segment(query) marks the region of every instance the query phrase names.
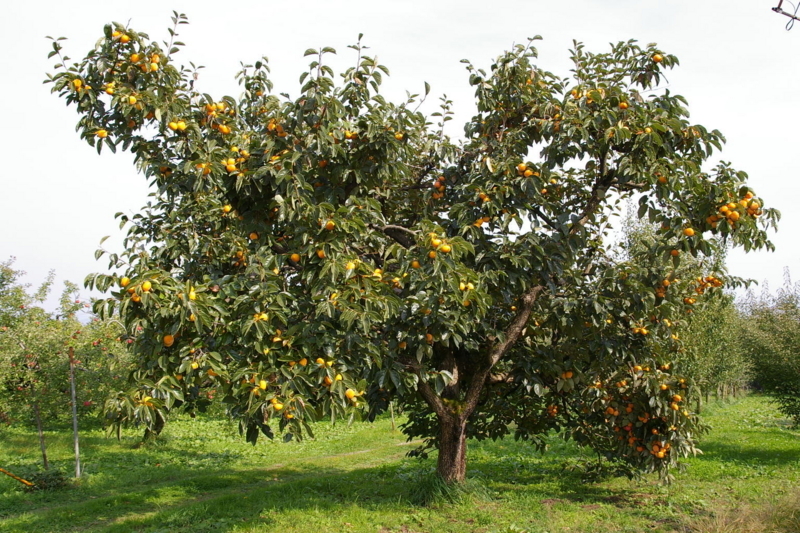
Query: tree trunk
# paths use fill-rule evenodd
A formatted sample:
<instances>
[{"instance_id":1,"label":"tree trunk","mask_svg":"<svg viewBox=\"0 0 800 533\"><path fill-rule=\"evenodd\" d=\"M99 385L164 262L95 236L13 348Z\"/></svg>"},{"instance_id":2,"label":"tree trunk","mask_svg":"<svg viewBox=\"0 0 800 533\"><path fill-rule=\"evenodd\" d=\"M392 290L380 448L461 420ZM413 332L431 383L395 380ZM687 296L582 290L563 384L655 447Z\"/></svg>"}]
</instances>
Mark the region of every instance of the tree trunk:
<instances>
[{"instance_id":1,"label":"tree trunk","mask_svg":"<svg viewBox=\"0 0 800 533\"><path fill-rule=\"evenodd\" d=\"M144 443L149 442L156 439L160 434L163 429L165 424L165 420L158 410L156 410L156 419L154 427L152 429L148 428L145 431L142 441Z\"/></svg>"},{"instance_id":2,"label":"tree trunk","mask_svg":"<svg viewBox=\"0 0 800 533\"><path fill-rule=\"evenodd\" d=\"M448 370L452 376L451 380L439 394L432 388L423 374L423 368L412 362L409 366L414 369L419 379L417 387L422 398L437 416L439 428L437 475L446 483L451 484L465 482L466 472L466 422L475 410L487 380L491 380L491 370L521 337L538 296L546 289L546 285L536 285L523 294L520 300L520 310L507 327L502 341L494 342L482 360L474 360L469 353L448 349L443 350L439 370ZM610 186L610 182L602 187L595 189L581 219L570 229L570 236L587 222ZM604 168L600 174L605 174Z\"/></svg>"},{"instance_id":3,"label":"tree trunk","mask_svg":"<svg viewBox=\"0 0 800 533\"><path fill-rule=\"evenodd\" d=\"M34 415L38 434L43 461L44 470L49 470L49 464L47 456L45 441L44 437L40 411L38 400L36 398L36 393L34 384L31 381L31 392L34 399L33 402Z\"/></svg>"},{"instance_id":4,"label":"tree trunk","mask_svg":"<svg viewBox=\"0 0 800 533\"><path fill-rule=\"evenodd\" d=\"M466 473L466 418L458 416L439 417L440 434L438 447L439 451L437 467L437 474L448 484L465 482Z\"/></svg>"}]
</instances>

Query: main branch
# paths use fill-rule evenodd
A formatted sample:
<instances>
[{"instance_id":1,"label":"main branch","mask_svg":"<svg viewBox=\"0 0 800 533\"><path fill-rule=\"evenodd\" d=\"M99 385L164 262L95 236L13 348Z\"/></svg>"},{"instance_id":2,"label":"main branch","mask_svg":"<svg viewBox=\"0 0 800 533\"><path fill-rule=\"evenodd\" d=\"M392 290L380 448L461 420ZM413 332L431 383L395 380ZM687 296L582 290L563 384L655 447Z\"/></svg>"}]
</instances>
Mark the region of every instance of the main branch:
<instances>
[{"instance_id":1,"label":"main branch","mask_svg":"<svg viewBox=\"0 0 800 533\"><path fill-rule=\"evenodd\" d=\"M537 299L545 289L545 285L535 285L522 296L518 313L505 330L503 340L494 345L490 351L484 366L473 377L469 384L465 399L465 411L471 413L477 404L481 392L492 369L502 357L506 353L514 346L525 328Z\"/></svg>"},{"instance_id":2,"label":"main branch","mask_svg":"<svg viewBox=\"0 0 800 533\"><path fill-rule=\"evenodd\" d=\"M386 235L393 239L407 249L412 247L415 243L416 235L414 231L399 225L388 225L380 226L370 225L371 228L380 231Z\"/></svg>"}]
</instances>

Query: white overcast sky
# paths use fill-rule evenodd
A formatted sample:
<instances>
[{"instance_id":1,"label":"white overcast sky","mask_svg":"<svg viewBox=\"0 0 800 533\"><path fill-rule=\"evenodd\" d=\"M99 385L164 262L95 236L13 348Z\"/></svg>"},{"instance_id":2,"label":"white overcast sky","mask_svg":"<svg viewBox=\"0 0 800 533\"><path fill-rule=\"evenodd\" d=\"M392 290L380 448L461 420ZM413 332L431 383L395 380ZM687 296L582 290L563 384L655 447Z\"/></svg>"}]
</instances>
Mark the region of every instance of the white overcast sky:
<instances>
[{"instance_id":1,"label":"white overcast sky","mask_svg":"<svg viewBox=\"0 0 800 533\"><path fill-rule=\"evenodd\" d=\"M122 236L113 214L119 211L134 213L147 201L146 181L135 172L129 154L98 155L75 134L77 115L41 83L54 62L45 58L51 46L44 36L66 36L65 51L73 60L82 57L102 35L103 24L118 20L159 40L166 39L172 9L187 14L190 24L181 28L181 38L187 45L175 61L204 65L198 88L215 96L240 94L234 76L240 61L251 62L266 54L270 60L277 91L297 95L297 79L308 63L302 52L309 47L333 46L339 53L333 67L355 61L347 47L363 32L365 45L392 71L383 92L399 100L406 90L417 92L429 81L433 97L444 93L455 102L456 119L449 123L451 136L458 138L464 120L473 112L473 96L461 58L487 68L493 57L530 36L541 34L539 66L564 76L569 72L568 49L574 39L585 42L590 50L605 51L610 43L633 38L644 44L656 41L663 50L678 56L682 65L668 74L670 90L688 98L692 121L723 131L729 142L718 157L749 173L756 192L784 215L778 233L773 235L777 252L731 253L728 263L731 273L769 283L773 290L782 284L784 267L800 277L800 181L797 168L800 158L800 22L793 31L784 30L788 19L770 11L779 0L550 0L438 1L240 0L232 3L199 1L31 0L6 2L0 22L0 100L3 104L0 144L5 162L0 171L0 261L15 255L17 268L28 272L25 281L37 285L55 268L59 289L64 278L81 284L88 272L105 271L108 263L94 261L94 252L102 236L111 235L106 247L119 246Z\"/></svg>"}]
</instances>

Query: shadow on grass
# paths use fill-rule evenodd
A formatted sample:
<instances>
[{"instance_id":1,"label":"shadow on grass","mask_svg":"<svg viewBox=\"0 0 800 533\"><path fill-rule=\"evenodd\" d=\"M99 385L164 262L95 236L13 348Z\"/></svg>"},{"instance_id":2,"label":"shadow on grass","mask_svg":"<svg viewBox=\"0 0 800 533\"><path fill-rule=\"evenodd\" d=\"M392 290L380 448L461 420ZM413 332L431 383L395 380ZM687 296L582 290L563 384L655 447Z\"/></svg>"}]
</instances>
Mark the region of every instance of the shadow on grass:
<instances>
[{"instance_id":1,"label":"shadow on grass","mask_svg":"<svg viewBox=\"0 0 800 533\"><path fill-rule=\"evenodd\" d=\"M564 445L558 453L532 456L534 452L526 457L498 457L478 462L474 465L480 472L490 473L482 478L492 488L498 501L516 500L516 506L522 508L538 522L542 517L574 514L585 515L595 514L600 522L619 515L624 516L627 523L644 524L659 531L681 531L682 521L675 515L676 505L669 500L669 494L656 486L656 478L651 476L628 483L619 484L610 479L596 483L588 483L581 481L581 471L564 469L565 459L578 457L579 453L575 448ZM688 513L697 512L696 505L681 503L681 507ZM585 531L596 531L590 527Z\"/></svg>"},{"instance_id":2,"label":"shadow on grass","mask_svg":"<svg viewBox=\"0 0 800 533\"><path fill-rule=\"evenodd\" d=\"M330 521L349 513L367 513L371 516L414 513L415 506L410 504L422 478L430 473L435 464L433 459L421 463L399 460L399 453L381 455L380 459L391 463L352 469L319 464L304 457L295 463L237 470L210 468L197 473L177 467L149 481L129 481L125 486L115 486L113 480L105 480L102 485L91 487L92 491L67 503L62 496L52 507L39 500L37 508L9 515L6 529L0 524L0 531L18 532L41 531L171 532L192 532L246 530L260 531L285 522L300 514L319 517L320 524L332 525ZM561 466L564 457L525 452L516 455L478 456L470 464L470 476L489 488L497 502L512 500L532 503L525 512L533 516L556 507L580 505L587 512L603 507L625 508L645 519L651 518L654 508L666 505L663 496L638 492L636 488L610 488L603 484L582 484L578 472L564 472ZM359 461L358 456L337 459ZM120 451L118 459L125 459L125 453Z\"/></svg>"},{"instance_id":3,"label":"shadow on grass","mask_svg":"<svg viewBox=\"0 0 800 533\"><path fill-rule=\"evenodd\" d=\"M342 454L323 458L298 457L297 461L236 470L217 464L198 469L176 466L154 467L160 449L159 445L137 450L135 463L126 448L97 454L94 462L117 466L118 476L112 468L97 476L90 476L85 486L79 486L71 492L35 497L21 493L0 504L0 516L6 517L6 527L0 526L0 531L157 531L219 531L250 526L261 528L299 512L329 517L353 509L379 517L385 512L413 513L416 492L435 466L435 457L423 462L401 460L404 450L391 445L367 455ZM488 487L498 501L515 498L522 492L537 498L569 498L576 501L598 502L609 496L608 490L581 485L577 475L563 472L558 457L541 456L531 449L514 456L480 455L470 462L471 478ZM191 462L200 461L210 454L181 452ZM340 465L319 464L333 457ZM151 468L142 468L143 461L150 456ZM174 458L175 451L166 446L164 452ZM378 460L386 463L372 467Z\"/></svg>"},{"instance_id":4,"label":"shadow on grass","mask_svg":"<svg viewBox=\"0 0 800 533\"><path fill-rule=\"evenodd\" d=\"M181 450L179 455L167 446L156 444L140 447L134 438L119 444L112 450L108 449L105 437L82 438L84 478L73 482L71 488L50 492L26 493L10 489L0 500L0 518L8 518L28 512L38 512L43 503L56 502L59 507L68 507L96 500L112 505L128 503L129 498L136 499L135 491L144 486L154 492L179 480L188 491L203 489L208 472L229 473L224 467L240 458L240 454L228 451L220 453L214 452ZM21 475L40 469L40 462L36 456L26 453L26 461L18 463L14 470ZM51 459L51 468L71 473L74 468L74 460L59 461ZM223 479L214 483L226 484ZM197 487L193 487L196 479Z\"/></svg>"},{"instance_id":5,"label":"shadow on grass","mask_svg":"<svg viewBox=\"0 0 800 533\"><path fill-rule=\"evenodd\" d=\"M701 462L708 461L715 461L745 463L754 466L769 466L773 467L787 465L793 463L800 464L800 458L797 445L778 447L771 444L767 447L759 447L757 443L743 442L735 442L727 443L716 441L706 442L700 445L704 455L698 455L697 460Z\"/></svg>"},{"instance_id":6,"label":"shadow on grass","mask_svg":"<svg viewBox=\"0 0 800 533\"><path fill-rule=\"evenodd\" d=\"M71 502L54 508L40 507L35 513L18 516L8 531L96 530L119 532L142 531L218 531L227 529L226 524L241 526L245 522L264 526L272 521L270 517L291 510L312 511L324 514L342 510L343 506L356 505L368 511L378 511L385 506L394 506L409 495L409 487L396 477L396 467L375 467L351 470L302 464L302 468L285 467L243 471L214 470L200 475L151 486L120 488L117 494Z\"/></svg>"},{"instance_id":7,"label":"shadow on grass","mask_svg":"<svg viewBox=\"0 0 800 533\"><path fill-rule=\"evenodd\" d=\"M266 457L260 466L244 467L236 461L243 455L229 450L218 453L180 448L182 440L161 442L134 450L135 439L125 440L113 450L99 449L106 441L100 437L89 439L87 446L97 446L89 465L99 468L86 482L68 493L32 495L10 493L0 501L0 531L27 532L32 531L191 532L269 529L270 524L284 524L300 513L321 517L320 523L356 509L373 515L415 513L411 503L420 481L435 466L435 457L423 463L400 460L403 451L392 444L359 452L370 455L342 454L315 458L299 448L295 459L281 459L285 464L270 464ZM483 445L470 442L469 476L487 486L497 501L518 501L530 506L524 512L534 515L546 510L580 506L587 512L608 507L622 509L649 522L667 520L659 510L670 505L664 492L653 490L652 480L629 486L581 483L579 473L562 470L563 460L580 455L574 447L554 442L552 451L542 455L517 443ZM701 461L730 463L736 465L781 465L799 461L794 447L760 450L754 442L709 442L703 447L708 455L697 457ZM339 466L322 464L333 457Z\"/></svg>"},{"instance_id":8,"label":"shadow on grass","mask_svg":"<svg viewBox=\"0 0 800 533\"><path fill-rule=\"evenodd\" d=\"M0 441L2 443L4 450L29 450L31 442L30 437L12 433L0 434Z\"/></svg>"}]
</instances>

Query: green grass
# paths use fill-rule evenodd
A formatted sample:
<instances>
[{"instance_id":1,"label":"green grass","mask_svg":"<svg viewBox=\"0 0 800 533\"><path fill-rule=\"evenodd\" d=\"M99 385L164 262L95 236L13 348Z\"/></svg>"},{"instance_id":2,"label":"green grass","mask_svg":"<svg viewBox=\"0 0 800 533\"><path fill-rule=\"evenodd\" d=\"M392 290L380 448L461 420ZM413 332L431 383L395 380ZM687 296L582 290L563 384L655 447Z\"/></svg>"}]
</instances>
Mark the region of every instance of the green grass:
<instances>
[{"instance_id":1,"label":"green grass","mask_svg":"<svg viewBox=\"0 0 800 533\"><path fill-rule=\"evenodd\" d=\"M296 443L261 441L254 447L244 442L230 422L207 418L171 420L160 442L137 449L137 435L132 433L120 441L106 439L99 429L81 435L86 477L69 489L24 494L10 478L0 479L0 532L102 531L107 532L291 532L452 533L575 532L800 531L800 431L792 430L766 398L752 396L731 404L718 404L706 409L707 420L714 428L701 444L705 454L687 461L688 469L668 488L649 477L639 481L616 479L596 484L580 484L579 475L562 469L565 460L578 458L581 452L572 445L552 438L549 452L542 456L521 442L470 442L468 467L471 489L452 497L434 498L432 506L417 505L421 491L430 490L434 461L405 458L409 447L403 435L391 429L388 419L369 425L319 425L317 439ZM35 467L38 447L34 431L8 428L0 430L0 466L15 472ZM70 432L66 430L46 434L53 464L68 472L73 469Z\"/></svg>"}]
</instances>

